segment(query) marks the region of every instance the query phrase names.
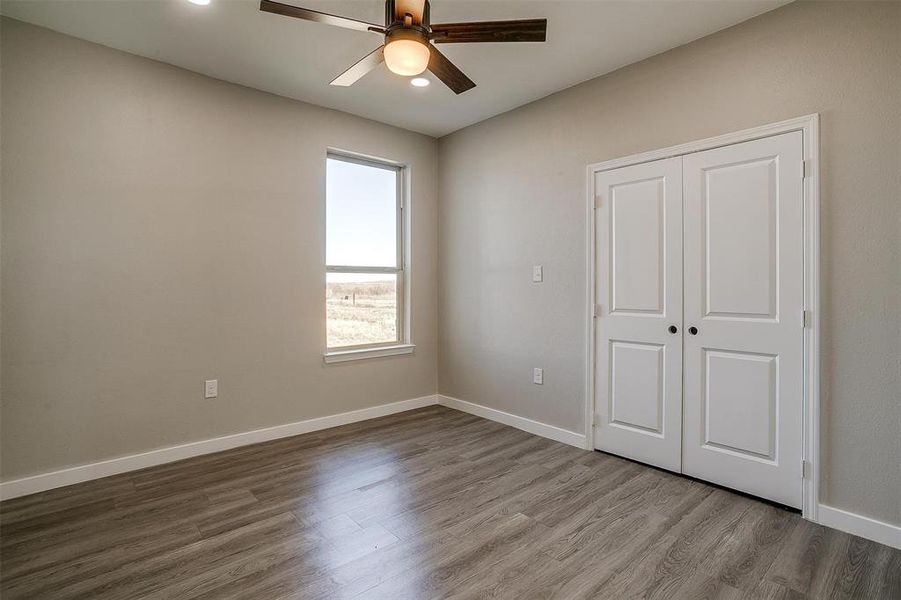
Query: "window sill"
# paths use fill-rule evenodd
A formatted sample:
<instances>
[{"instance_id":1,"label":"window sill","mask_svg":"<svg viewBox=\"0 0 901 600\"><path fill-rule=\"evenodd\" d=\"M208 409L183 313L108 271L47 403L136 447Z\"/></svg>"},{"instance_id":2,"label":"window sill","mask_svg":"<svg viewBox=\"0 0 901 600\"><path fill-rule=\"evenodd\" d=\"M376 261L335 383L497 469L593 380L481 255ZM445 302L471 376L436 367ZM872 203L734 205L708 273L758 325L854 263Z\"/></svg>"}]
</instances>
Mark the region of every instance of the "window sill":
<instances>
[{"instance_id":1,"label":"window sill","mask_svg":"<svg viewBox=\"0 0 901 600\"><path fill-rule=\"evenodd\" d=\"M381 347L346 350L331 351L324 354L324 362L328 364L383 357L412 354L415 348L414 344L398 344L400 345L385 346Z\"/></svg>"}]
</instances>

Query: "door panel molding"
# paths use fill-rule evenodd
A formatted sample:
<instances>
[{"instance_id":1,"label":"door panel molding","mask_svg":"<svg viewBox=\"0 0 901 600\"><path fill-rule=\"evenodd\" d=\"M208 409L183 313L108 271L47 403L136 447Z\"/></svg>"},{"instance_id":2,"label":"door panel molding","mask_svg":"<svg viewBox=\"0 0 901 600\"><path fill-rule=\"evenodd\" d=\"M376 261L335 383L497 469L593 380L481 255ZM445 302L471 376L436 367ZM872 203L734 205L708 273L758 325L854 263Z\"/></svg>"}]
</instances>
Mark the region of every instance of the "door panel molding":
<instances>
[{"instance_id":1,"label":"door panel molding","mask_svg":"<svg viewBox=\"0 0 901 600\"><path fill-rule=\"evenodd\" d=\"M736 180L731 185L751 189L764 186L775 187L778 174L778 157L771 156L762 159L748 160L704 169L701 194L701 224L705 246L702 253L703 316L738 317L749 319L778 320L778 295L777 291L779 268L777 238L779 193L769 195L776 200L763 207L745 201L745 196L737 195L718 196L718 202L710 203L719 188L729 183L714 180L728 177ZM736 216L748 224L743 236L737 236L732 232L723 232L720 224ZM723 288L713 285L718 276L731 272L742 272L742 277ZM766 221L765 238L753 235L753 225L759 221ZM763 167L763 172L751 173L753 167Z\"/></svg>"},{"instance_id":2,"label":"door panel molding","mask_svg":"<svg viewBox=\"0 0 901 600\"><path fill-rule=\"evenodd\" d=\"M610 258L609 287L611 314L626 314L637 313L656 316L664 316L666 308L665 290L666 286L665 268L666 234L664 227L666 217L664 176L620 183L610 187L610 220L608 233ZM654 195L651 203L639 193L649 187ZM634 235L618 235L618 233L637 229ZM644 247L649 244L654 244L654 252L648 252Z\"/></svg>"},{"instance_id":3,"label":"door panel molding","mask_svg":"<svg viewBox=\"0 0 901 600\"><path fill-rule=\"evenodd\" d=\"M802 164L796 166L803 175L803 285L804 309L808 315L803 331L803 375L802 458L809 466L809 473L801 480L802 515L808 520L819 522L818 508L819 484L819 343L820 335L819 262L819 115L815 113L796 118L588 165L586 172L586 333L585 426L587 449L595 449L596 322L595 305L602 300L596 297L596 194L595 184L598 173L626 167L797 131L802 135ZM774 316L755 314L726 314L721 317L715 313L704 316L705 320L723 318L740 321L745 318L750 324L778 320L778 305ZM793 165L779 165L790 170ZM606 297L602 303L609 305Z\"/></svg>"},{"instance_id":4,"label":"door panel molding","mask_svg":"<svg viewBox=\"0 0 901 600\"><path fill-rule=\"evenodd\" d=\"M664 404L665 392L662 382L665 368L666 348L664 344L654 343L640 343L611 339L609 346L609 360L608 369L610 376L608 395L610 426L626 428L657 437L664 437L665 408ZM653 402L648 406L629 405L624 402L620 405L617 401L622 397L638 391L648 392L647 396L653 398ZM631 368L620 378L616 365L617 361L628 361L627 353L632 355ZM637 358L642 352L644 356Z\"/></svg>"},{"instance_id":5,"label":"door panel molding","mask_svg":"<svg viewBox=\"0 0 901 600\"><path fill-rule=\"evenodd\" d=\"M704 424L702 446L709 449L734 454L772 464L776 461L777 452L776 421L779 405L778 385L779 371L778 355L743 351L731 349L701 348L702 418ZM742 393L752 388L753 378L747 377L742 381L743 385L734 399L737 405L735 416L741 419L742 430L747 439L741 446L728 444L718 432L731 424L722 422L728 417L711 408L710 398L718 393L719 377L712 377L714 369L711 364L715 359L721 362L734 361L743 361L748 364L754 364L758 378L765 377L768 400L766 415L759 411L748 411L754 407L744 402L745 398ZM762 424L768 433L765 441L760 438L765 436L755 436L755 429L759 429ZM724 370L731 376L731 383L739 378L740 374L723 369L719 369L720 373Z\"/></svg>"}]
</instances>

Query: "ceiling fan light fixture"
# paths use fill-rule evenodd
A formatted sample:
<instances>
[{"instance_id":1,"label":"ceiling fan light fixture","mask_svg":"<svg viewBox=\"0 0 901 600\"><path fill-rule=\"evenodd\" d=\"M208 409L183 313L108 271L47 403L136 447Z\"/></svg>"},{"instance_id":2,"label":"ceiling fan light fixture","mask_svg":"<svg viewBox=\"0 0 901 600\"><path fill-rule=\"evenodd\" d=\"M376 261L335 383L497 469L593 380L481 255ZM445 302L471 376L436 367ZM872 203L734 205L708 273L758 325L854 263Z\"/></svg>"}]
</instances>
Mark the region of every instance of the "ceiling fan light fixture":
<instances>
[{"instance_id":1,"label":"ceiling fan light fixture","mask_svg":"<svg viewBox=\"0 0 901 600\"><path fill-rule=\"evenodd\" d=\"M416 77L410 80L411 86L418 87L427 87L430 83L429 79L422 77Z\"/></svg>"},{"instance_id":2,"label":"ceiling fan light fixture","mask_svg":"<svg viewBox=\"0 0 901 600\"><path fill-rule=\"evenodd\" d=\"M423 73L428 66L430 55L429 47L422 42L412 39L396 39L388 41L384 48L384 58L389 70L399 75L406 76L414 76Z\"/></svg>"},{"instance_id":3,"label":"ceiling fan light fixture","mask_svg":"<svg viewBox=\"0 0 901 600\"><path fill-rule=\"evenodd\" d=\"M384 44L370 52L332 80L330 85L345 87L350 86L385 62L392 73L413 78L428 69L434 77L456 94L461 94L475 87L475 83L438 50L438 44L516 42L546 42L547 20L542 18L433 24L430 17L430 0L385 0L385 14L384 25L354 19L288 4L278 0L260 0L260 11L384 36Z\"/></svg>"}]
</instances>

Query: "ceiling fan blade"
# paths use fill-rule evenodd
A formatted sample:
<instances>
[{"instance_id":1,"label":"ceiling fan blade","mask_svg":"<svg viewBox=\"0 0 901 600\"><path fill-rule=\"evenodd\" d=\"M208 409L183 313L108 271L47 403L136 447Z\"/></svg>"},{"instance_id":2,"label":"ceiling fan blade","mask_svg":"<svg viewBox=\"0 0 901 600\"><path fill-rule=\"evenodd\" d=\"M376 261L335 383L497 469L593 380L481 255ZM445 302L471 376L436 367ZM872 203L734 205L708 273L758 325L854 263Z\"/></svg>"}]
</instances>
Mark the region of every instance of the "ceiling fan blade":
<instances>
[{"instance_id":1,"label":"ceiling fan blade","mask_svg":"<svg viewBox=\"0 0 901 600\"><path fill-rule=\"evenodd\" d=\"M329 85L340 86L349 86L353 84L369 72L379 66L384 60L384 46L381 46L364 57L333 80Z\"/></svg>"},{"instance_id":2,"label":"ceiling fan blade","mask_svg":"<svg viewBox=\"0 0 901 600\"><path fill-rule=\"evenodd\" d=\"M261 0L260 5L260 10L266 12L280 15L293 17L315 22L362 31L371 31L382 32L383 28L379 25L308 9L306 9L270 0Z\"/></svg>"},{"instance_id":3,"label":"ceiling fan blade","mask_svg":"<svg viewBox=\"0 0 901 600\"><path fill-rule=\"evenodd\" d=\"M464 43L487 42L546 42L547 19L530 19L525 20L493 21L439 24L432 25L432 39L434 43Z\"/></svg>"},{"instance_id":4,"label":"ceiling fan blade","mask_svg":"<svg viewBox=\"0 0 901 600\"><path fill-rule=\"evenodd\" d=\"M405 14L411 14L413 24L422 25L427 3L426 0L395 0L395 19L400 20L404 19Z\"/></svg>"},{"instance_id":5,"label":"ceiling fan blade","mask_svg":"<svg viewBox=\"0 0 901 600\"><path fill-rule=\"evenodd\" d=\"M471 80L441 53L432 45L430 45L430 57L428 65L428 69L439 79L453 91L458 95L476 86L476 84Z\"/></svg>"}]
</instances>

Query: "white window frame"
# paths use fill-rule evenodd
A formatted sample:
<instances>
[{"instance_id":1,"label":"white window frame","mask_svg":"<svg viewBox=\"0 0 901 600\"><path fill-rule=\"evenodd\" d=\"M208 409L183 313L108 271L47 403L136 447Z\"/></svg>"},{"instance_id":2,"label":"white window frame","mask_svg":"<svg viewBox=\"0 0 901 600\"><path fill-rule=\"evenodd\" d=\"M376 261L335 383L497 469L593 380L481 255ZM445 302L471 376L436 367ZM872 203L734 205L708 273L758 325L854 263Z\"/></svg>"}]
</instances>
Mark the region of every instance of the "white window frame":
<instances>
[{"instance_id":1,"label":"white window frame","mask_svg":"<svg viewBox=\"0 0 901 600\"><path fill-rule=\"evenodd\" d=\"M408 187L408 169L406 165L396 162L333 149L329 149L325 158L396 172L396 249L397 255L395 267L383 267L352 265L331 265L326 261L326 273L361 273L396 274L396 325L397 337L394 341L335 347L328 347L328 317L326 311L326 334L324 359L326 363L331 363L412 353L415 347L410 341L409 310L409 283L406 236L407 222L405 206ZM326 204L328 192L326 188Z\"/></svg>"}]
</instances>

